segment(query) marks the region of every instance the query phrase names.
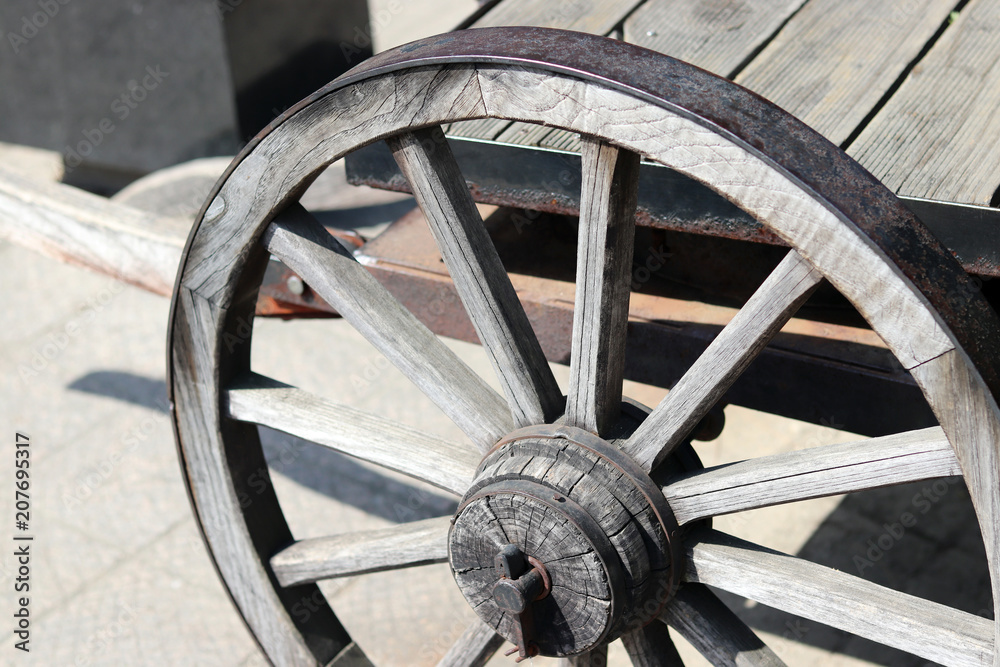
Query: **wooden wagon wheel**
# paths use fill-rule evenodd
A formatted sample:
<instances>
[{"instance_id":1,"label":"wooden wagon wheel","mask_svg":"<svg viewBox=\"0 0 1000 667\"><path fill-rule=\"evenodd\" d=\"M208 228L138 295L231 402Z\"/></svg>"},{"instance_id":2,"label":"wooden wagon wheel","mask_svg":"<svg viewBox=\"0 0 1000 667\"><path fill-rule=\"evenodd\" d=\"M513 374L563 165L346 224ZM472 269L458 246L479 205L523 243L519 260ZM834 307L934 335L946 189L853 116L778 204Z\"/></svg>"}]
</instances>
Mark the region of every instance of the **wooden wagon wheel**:
<instances>
[{"instance_id":1,"label":"wooden wagon wheel","mask_svg":"<svg viewBox=\"0 0 1000 667\"><path fill-rule=\"evenodd\" d=\"M620 635L635 665L680 664L662 622L670 624L716 664L776 664L778 658L710 593L705 583L948 665L999 665L994 622L872 584L858 578L692 525L714 515L904 482L963 474L979 518L996 601L1000 601L1000 503L996 353L1000 325L956 263L889 192L841 151L774 106L737 86L667 57L608 39L542 29L492 29L431 38L379 55L292 109L252 142L220 181L188 243L174 295L170 328L169 383L183 468L205 537L225 584L259 643L275 664L366 664L364 655L325 604L304 617L288 610L323 578L450 559L457 583L480 617L442 661L449 665L480 665L500 644L494 628L529 654L573 655L577 665L601 656L605 642ZM769 457L667 479L660 494L647 472L660 478L703 415L824 277L851 301L916 380L942 424L937 428ZM793 249L668 395L647 417L621 408L622 356L639 156L665 164L706 184L746 210ZM581 133L584 139L576 308L568 399L557 386L437 125L483 116L537 122ZM502 398L389 295L295 200L324 166L359 147L386 137L417 198L504 389ZM468 434L469 446L447 443L252 373L249 354L255 296L269 253L292 267ZM457 515L359 535L294 542L273 492L253 488L253 502L240 504L253 474L265 465L255 424L265 424L426 481L463 497Z\"/></svg>"}]
</instances>

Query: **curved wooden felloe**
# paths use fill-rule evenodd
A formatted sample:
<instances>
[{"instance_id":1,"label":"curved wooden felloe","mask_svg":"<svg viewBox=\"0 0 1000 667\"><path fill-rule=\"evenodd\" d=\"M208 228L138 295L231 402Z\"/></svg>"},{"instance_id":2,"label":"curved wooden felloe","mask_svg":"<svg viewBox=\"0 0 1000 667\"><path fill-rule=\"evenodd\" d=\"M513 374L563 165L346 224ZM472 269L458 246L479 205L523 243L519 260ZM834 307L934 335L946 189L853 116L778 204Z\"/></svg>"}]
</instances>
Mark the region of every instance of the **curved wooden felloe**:
<instances>
[{"instance_id":1,"label":"curved wooden felloe","mask_svg":"<svg viewBox=\"0 0 1000 667\"><path fill-rule=\"evenodd\" d=\"M1000 324L951 257L886 189L833 145L769 103L702 70L614 40L541 29L491 29L425 39L374 58L287 112L240 155L217 186L187 244L172 303L168 381L184 473L209 547L230 593L266 653L277 664L363 664L367 660L327 606L304 618L289 611L306 594L322 600L313 584L280 585L360 572L353 546L364 544L381 569L442 560L443 522L295 544L271 490L241 508L249 472L265 466L254 424L273 425L460 493L476 459L509 431L559 418L564 403L441 133L433 127L483 116L542 123L585 134L573 365L563 420L605 437L619 410L635 173L639 157L657 161L706 184L749 212L793 249L659 406L619 446L647 471L667 460L721 395L824 278L848 298L917 380L942 429L816 451L790 461L758 460L729 471L691 472L663 488L681 523L720 513L871 487L962 473L974 502L987 551L995 599L1000 605L1000 424L996 355ZM707 531L687 536L686 582L661 615L714 663L780 664L775 655L701 584L731 590L949 665L999 665L996 624ZM429 221L467 310L502 382L503 395L491 389L392 297L295 200L326 165L357 148L386 137ZM249 355L254 299L269 252L281 258L439 406L468 436L466 450L251 374ZM676 664L665 633L648 627L622 635L635 665ZM495 637L477 623L445 657L444 664L482 664L498 646ZM812 475L815 484L797 486L780 473L786 463ZM443 460L441 480L428 473L427 447ZM389 443L404 433L423 450L406 443L394 456ZM388 449L365 452L370 433ZM849 590L851 595L820 604L834 590ZM859 473L844 478L844 465Z\"/></svg>"}]
</instances>

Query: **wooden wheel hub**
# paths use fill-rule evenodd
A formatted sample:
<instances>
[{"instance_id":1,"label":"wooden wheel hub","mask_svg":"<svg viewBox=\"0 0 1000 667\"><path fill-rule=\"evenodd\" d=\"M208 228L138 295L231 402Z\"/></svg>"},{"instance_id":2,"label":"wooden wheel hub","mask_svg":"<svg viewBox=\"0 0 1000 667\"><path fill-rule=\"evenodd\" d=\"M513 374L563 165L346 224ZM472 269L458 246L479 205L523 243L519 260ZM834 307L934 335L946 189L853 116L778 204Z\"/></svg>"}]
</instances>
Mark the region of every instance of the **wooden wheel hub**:
<instances>
[{"instance_id":1,"label":"wooden wheel hub","mask_svg":"<svg viewBox=\"0 0 1000 667\"><path fill-rule=\"evenodd\" d=\"M512 432L485 456L453 520L449 538L449 558L458 586L482 620L520 648L521 655L567 656L582 653L647 623L658 615L675 590L681 566L676 522L656 484L630 459L611 444L583 430L565 426L539 426Z\"/></svg>"}]
</instances>

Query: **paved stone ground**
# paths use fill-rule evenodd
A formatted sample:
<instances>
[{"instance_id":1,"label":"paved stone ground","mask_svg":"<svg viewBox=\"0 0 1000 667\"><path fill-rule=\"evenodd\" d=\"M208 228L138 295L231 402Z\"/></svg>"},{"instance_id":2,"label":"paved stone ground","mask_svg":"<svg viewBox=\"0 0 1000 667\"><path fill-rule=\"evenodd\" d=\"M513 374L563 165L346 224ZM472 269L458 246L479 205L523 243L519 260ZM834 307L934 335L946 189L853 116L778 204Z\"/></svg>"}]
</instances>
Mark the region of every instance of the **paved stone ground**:
<instances>
[{"instance_id":1,"label":"paved stone ground","mask_svg":"<svg viewBox=\"0 0 1000 667\"><path fill-rule=\"evenodd\" d=\"M164 360L168 301L0 242L0 302L4 325L0 330L0 462L0 537L0 637L0 665L263 665L265 660L230 603L199 538L187 501L165 407ZM975 520L962 484L917 485L785 506L717 519L717 528L897 588L977 613L989 607L988 582ZM280 496L294 533L303 537L391 524L452 512L454 500L410 481L270 431L264 437ZM445 436L459 437L454 427L343 321L258 322L254 340L254 364L258 371ZM351 632L380 665L432 665L470 620L470 612L455 590L445 565L354 578L323 587ZM922 665L927 663L733 597L725 598L791 665ZM848 434L729 407L723 436L698 448L705 465L850 439ZM13 469L15 431L30 435L31 445L31 652L25 655L13 647L14 580ZM349 207L367 225L406 206L339 185L332 177L310 194L311 207ZM5 162L43 176L53 173L52 163L9 148L0 151ZM456 342L454 348L489 380L493 376L480 348ZM383 28L383 46L400 42L410 20L399 14ZM897 540L886 529L909 510L918 523ZM663 391L631 384L626 393L648 404L656 404ZM688 665L705 665L688 647L681 647ZM625 664L621 647L612 647L612 664ZM557 377L565 386L568 370L556 366ZM492 664L513 664L500 656Z\"/></svg>"}]
</instances>

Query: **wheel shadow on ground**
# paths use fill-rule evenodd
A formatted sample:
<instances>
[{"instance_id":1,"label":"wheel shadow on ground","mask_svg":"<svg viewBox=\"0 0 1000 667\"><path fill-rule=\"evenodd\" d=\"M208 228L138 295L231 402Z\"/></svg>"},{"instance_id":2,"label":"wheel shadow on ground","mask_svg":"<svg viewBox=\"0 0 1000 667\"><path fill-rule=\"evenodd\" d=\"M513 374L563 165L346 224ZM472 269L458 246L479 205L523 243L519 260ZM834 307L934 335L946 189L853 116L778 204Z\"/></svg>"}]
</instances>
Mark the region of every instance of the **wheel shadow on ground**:
<instances>
[{"instance_id":1,"label":"wheel shadow on ground","mask_svg":"<svg viewBox=\"0 0 1000 667\"><path fill-rule=\"evenodd\" d=\"M326 448L267 428L260 428L261 440L266 459L273 470L308 488L367 513L397 523L401 523L455 513L457 501L441 494L402 481ZM68 385L69 389L114 399L166 413L169 406L164 380L118 371L95 371L80 377Z\"/></svg>"},{"instance_id":2,"label":"wheel shadow on ground","mask_svg":"<svg viewBox=\"0 0 1000 667\"><path fill-rule=\"evenodd\" d=\"M847 496L811 536L797 556L899 591L991 619L993 612L990 580L982 538L968 492L960 477L864 491ZM720 592L722 596L751 627L795 641L878 664L896 667L925 667L934 663L841 631Z\"/></svg>"},{"instance_id":3,"label":"wheel shadow on ground","mask_svg":"<svg viewBox=\"0 0 1000 667\"><path fill-rule=\"evenodd\" d=\"M99 396L120 400L135 405L168 414L169 406L165 382L161 379L144 377L136 374L118 371L94 371L80 377L69 384L68 389Z\"/></svg>"}]
</instances>

